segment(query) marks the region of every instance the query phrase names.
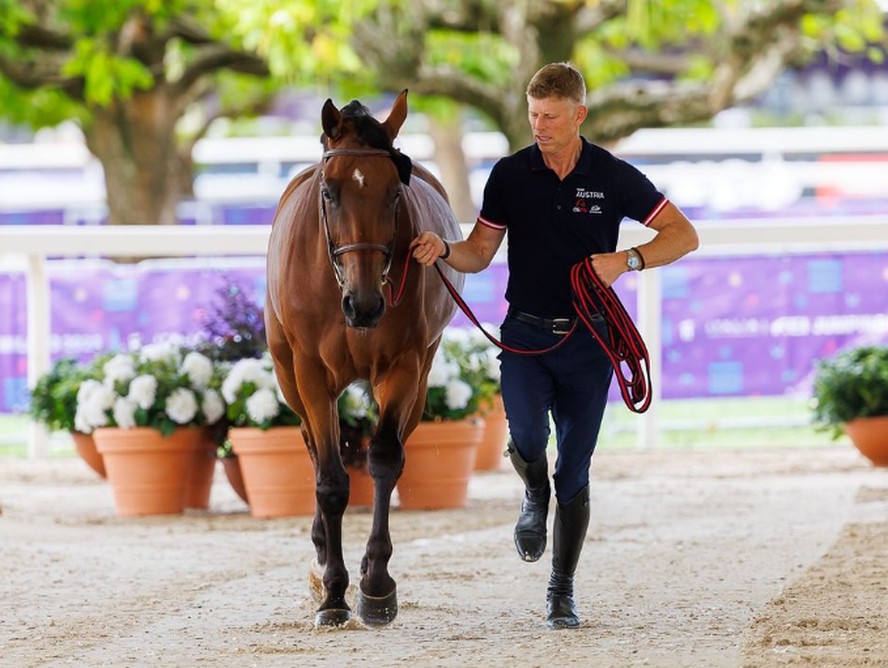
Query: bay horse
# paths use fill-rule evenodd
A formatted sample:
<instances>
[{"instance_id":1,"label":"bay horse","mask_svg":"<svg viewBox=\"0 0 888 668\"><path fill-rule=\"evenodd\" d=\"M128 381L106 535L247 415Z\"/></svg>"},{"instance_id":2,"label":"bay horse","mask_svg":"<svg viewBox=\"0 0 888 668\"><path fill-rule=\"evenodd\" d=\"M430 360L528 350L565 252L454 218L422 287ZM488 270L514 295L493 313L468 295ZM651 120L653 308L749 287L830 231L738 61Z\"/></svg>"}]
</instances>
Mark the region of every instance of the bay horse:
<instances>
[{"instance_id":1,"label":"bay horse","mask_svg":"<svg viewBox=\"0 0 888 668\"><path fill-rule=\"evenodd\" d=\"M396 583L387 570L393 550L389 526L391 495L405 463L404 443L418 423L425 406L428 374L444 328L455 313L455 305L439 277L412 261L410 243L421 232L429 229L448 239L462 238L442 185L427 171L392 146L407 115L406 89L399 94L386 120L380 122L356 99L340 110L328 98L322 109L322 161L297 175L283 191L273 221L267 256L267 292L265 313L268 342L279 384L288 403L302 418L302 432L315 468L317 509L311 534L322 576L309 574L320 592L316 626L339 626L352 618L345 596L349 578L342 552L342 518L349 498L349 477L341 461L337 399L346 386L358 379L368 379L380 411L370 442L368 461L375 488L372 526L361 563L361 578L355 600L356 616L367 625L389 624L397 615ZM448 278L461 290L465 276L445 266Z\"/></svg>"}]
</instances>

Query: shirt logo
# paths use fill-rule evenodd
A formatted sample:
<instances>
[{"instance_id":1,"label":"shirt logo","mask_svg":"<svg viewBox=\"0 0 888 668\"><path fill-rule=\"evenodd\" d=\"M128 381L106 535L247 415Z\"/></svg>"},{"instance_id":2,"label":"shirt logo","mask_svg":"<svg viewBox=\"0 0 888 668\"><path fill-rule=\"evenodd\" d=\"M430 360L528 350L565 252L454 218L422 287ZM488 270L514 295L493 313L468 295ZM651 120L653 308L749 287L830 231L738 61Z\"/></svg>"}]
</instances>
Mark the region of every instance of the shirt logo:
<instances>
[{"instance_id":1,"label":"shirt logo","mask_svg":"<svg viewBox=\"0 0 888 668\"><path fill-rule=\"evenodd\" d=\"M572 211L576 213L601 214L602 212L601 206L597 204L591 204L591 200L603 200L605 197L603 192L587 190L583 188L577 187L575 197L575 204Z\"/></svg>"}]
</instances>

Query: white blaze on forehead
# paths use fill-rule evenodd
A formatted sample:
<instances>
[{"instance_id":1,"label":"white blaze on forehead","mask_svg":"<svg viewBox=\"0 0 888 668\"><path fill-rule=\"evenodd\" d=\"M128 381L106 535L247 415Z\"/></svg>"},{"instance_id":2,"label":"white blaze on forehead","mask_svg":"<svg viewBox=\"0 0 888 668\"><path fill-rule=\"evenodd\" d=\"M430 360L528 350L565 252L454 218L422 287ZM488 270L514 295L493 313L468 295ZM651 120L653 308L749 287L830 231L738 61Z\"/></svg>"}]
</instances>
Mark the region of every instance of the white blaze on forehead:
<instances>
[{"instance_id":1,"label":"white blaze on forehead","mask_svg":"<svg viewBox=\"0 0 888 668\"><path fill-rule=\"evenodd\" d=\"M359 188L364 188L364 176L362 172L356 168L353 173L352 179L358 184Z\"/></svg>"}]
</instances>

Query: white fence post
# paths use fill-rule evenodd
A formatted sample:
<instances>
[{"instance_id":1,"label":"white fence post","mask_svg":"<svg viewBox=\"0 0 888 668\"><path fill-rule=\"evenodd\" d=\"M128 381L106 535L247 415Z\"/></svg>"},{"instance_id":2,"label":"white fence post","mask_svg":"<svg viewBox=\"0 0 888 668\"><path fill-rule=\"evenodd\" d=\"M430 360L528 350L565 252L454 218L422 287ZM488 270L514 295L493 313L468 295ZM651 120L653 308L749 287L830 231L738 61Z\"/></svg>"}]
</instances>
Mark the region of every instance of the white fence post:
<instances>
[{"instance_id":1,"label":"white fence post","mask_svg":"<svg viewBox=\"0 0 888 668\"><path fill-rule=\"evenodd\" d=\"M27 354L28 358L27 377L29 388L33 388L40 376L49 370L51 362L50 349L50 290L44 255L30 253L28 258L26 282L27 324ZM42 425L33 421L29 423L28 446L28 454L32 457L46 456L48 449L48 432Z\"/></svg>"},{"instance_id":2,"label":"white fence post","mask_svg":"<svg viewBox=\"0 0 888 668\"><path fill-rule=\"evenodd\" d=\"M662 339L661 278L659 268L646 271L642 271L638 276L637 295L639 332L644 340L649 354L651 388L651 402L647 411L638 417L637 443L639 448L656 448L659 441L658 414L662 391L661 375L662 367Z\"/></svg>"}]
</instances>

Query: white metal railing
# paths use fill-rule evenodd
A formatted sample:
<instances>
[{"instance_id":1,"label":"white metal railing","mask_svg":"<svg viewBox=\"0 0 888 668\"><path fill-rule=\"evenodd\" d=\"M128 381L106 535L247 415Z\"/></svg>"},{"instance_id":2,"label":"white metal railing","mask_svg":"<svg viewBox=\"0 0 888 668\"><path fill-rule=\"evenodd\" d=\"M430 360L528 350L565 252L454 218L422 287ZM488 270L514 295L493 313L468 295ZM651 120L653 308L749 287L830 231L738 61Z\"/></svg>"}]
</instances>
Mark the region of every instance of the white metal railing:
<instances>
[{"instance_id":1,"label":"white metal railing","mask_svg":"<svg viewBox=\"0 0 888 668\"><path fill-rule=\"evenodd\" d=\"M266 251L270 227L266 226L85 226L0 226L0 256L26 257L28 330L27 335L28 380L30 385L50 368L50 296L46 265L47 257L108 256L263 256ZM743 255L888 249L888 215L849 218L826 218L703 221L696 223L702 244L695 256ZM638 327L649 348L652 376L659 379L661 371L660 305L661 301L660 271L652 270L638 274ZM647 447L656 446L659 437L658 410L661 384L654 382L652 407L639 418L638 443ZM637 225L624 224L619 245L625 248L643 243L651 237L652 231ZM29 436L29 452L33 455L43 454L47 436L33 424Z\"/></svg>"}]
</instances>

